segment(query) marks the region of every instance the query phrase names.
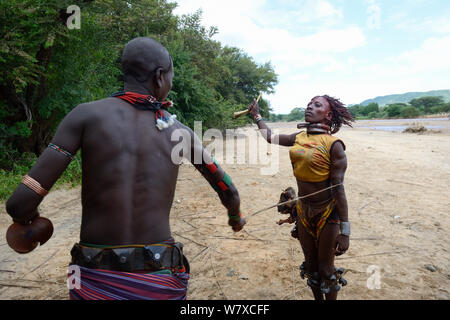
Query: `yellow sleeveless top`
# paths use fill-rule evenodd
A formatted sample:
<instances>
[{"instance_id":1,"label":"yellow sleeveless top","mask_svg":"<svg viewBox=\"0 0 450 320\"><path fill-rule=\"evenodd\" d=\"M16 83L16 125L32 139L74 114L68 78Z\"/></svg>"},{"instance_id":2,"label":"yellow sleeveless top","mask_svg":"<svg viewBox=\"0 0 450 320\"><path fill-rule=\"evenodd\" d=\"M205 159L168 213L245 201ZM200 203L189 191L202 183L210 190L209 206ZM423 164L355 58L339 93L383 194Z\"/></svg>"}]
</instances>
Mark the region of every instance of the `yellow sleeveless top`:
<instances>
[{"instance_id":1,"label":"yellow sleeveless top","mask_svg":"<svg viewBox=\"0 0 450 320\"><path fill-rule=\"evenodd\" d=\"M310 182L318 182L327 180L329 176L331 164L331 155L330 151L332 146L336 141L340 141L345 149L345 145L340 139L328 134L308 134L305 132L300 132L297 136L293 147L291 147L289 152L292 165L293 165L294 176L301 181Z\"/></svg>"}]
</instances>

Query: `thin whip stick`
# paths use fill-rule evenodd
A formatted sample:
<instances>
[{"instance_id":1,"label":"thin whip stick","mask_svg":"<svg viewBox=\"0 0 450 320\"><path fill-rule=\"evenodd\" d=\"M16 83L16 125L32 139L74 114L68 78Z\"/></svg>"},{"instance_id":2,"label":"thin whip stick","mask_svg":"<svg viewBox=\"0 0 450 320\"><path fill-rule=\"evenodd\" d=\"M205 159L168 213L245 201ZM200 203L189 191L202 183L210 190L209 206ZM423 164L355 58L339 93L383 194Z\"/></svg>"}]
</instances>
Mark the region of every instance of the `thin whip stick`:
<instances>
[{"instance_id":1,"label":"thin whip stick","mask_svg":"<svg viewBox=\"0 0 450 320\"><path fill-rule=\"evenodd\" d=\"M257 211L249 215L248 217L251 217L255 215L273 208L296 201L300 199L303 199L322 192L327 190L338 186L343 185L343 183L338 184L334 185L333 185L324 189L311 193L307 195L298 197L291 200L290 200L280 203L271 206Z\"/></svg>"}]
</instances>

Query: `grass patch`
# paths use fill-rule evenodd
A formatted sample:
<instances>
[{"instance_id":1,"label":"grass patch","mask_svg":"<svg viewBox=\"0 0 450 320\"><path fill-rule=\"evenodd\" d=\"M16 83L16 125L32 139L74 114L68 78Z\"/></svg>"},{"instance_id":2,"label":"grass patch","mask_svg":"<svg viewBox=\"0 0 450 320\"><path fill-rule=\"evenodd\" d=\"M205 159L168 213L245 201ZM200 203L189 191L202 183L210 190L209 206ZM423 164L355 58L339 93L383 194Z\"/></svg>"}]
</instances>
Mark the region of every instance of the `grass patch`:
<instances>
[{"instance_id":1,"label":"grass patch","mask_svg":"<svg viewBox=\"0 0 450 320\"><path fill-rule=\"evenodd\" d=\"M12 194L20 182L23 176L27 174L36 160L35 156L26 155L15 164L13 170L6 170L0 169L0 201L6 201ZM82 175L81 156L79 151L64 172L52 188L52 190L64 187L75 187L81 184Z\"/></svg>"}]
</instances>

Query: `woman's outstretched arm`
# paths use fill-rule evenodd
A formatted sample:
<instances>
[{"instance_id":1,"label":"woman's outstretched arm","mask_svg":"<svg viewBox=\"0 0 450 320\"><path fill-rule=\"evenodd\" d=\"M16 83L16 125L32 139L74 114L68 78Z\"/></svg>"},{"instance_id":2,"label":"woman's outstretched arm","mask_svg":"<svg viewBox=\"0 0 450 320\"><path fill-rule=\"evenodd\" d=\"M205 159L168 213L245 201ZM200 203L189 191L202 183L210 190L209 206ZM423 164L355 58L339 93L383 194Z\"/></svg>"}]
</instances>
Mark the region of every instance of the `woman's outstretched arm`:
<instances>
[{"instance_id":1,"label":"woman's outstretched arm","mask_svg":"<svg viewBox=\"0 0 450 320\"><path fill-rule=\"evenodd\" d=\"M273 135L270 128L266 125L261 116L259 112L259 105L255 99L249 107L250 113L259 128L262 135L268 143L272 143L277 144L284 146L293 146L298 132L290 135L285 134Z\"/></svg>"}]
</instances>

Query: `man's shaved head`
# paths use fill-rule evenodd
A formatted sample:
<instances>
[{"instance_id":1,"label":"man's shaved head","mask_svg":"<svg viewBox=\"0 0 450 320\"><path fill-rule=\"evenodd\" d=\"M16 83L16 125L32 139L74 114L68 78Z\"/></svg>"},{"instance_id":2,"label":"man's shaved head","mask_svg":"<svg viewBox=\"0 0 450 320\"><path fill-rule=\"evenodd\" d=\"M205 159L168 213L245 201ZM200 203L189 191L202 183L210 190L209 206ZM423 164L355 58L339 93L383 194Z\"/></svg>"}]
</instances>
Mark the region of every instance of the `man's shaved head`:
<instances>
[{"instance_id":1,"label":"man's shaved head","mask_svg":"<svg viewBox=\"0 0 450 320\"><path fill-rule=\"evenodd\" d=\"M123 50L122 59L122 66L125 82L133 81L132 77L139 82L143 82L148 81L150 77L156 69L161 68L163 72L167 72L171 70L172 66L172 60L167 49L154 39L146 37L138 37L128 42Z\"/></svg>"}]
</instances>

